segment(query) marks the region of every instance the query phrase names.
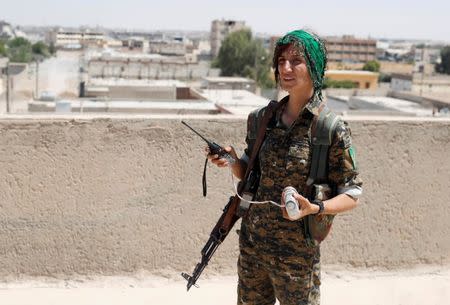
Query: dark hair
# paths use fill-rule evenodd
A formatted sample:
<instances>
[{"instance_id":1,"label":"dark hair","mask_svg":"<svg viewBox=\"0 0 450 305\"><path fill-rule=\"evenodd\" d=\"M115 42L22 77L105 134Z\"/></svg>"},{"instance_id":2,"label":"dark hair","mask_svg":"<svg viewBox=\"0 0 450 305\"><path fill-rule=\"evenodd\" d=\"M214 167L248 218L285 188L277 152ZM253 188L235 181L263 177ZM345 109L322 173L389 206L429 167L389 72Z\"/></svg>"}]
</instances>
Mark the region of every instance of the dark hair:
<instances>
[{"instance_id":1,"label":"dark hair","mask_svg":"<svg viewBox=\"0 0 450 305\"><path fill-rule=\"evenodd\" d=\"M317 35L312 32L303 30L293 31L287 34L278 40L275 46L272 65L276 82L279 85L279 80L278 59L281 55L289 46L293 46L300 55L304 57L310 75L313 81L314 93L320 99L322 99L321 90L323 86L323 80L327 62L327 52L325 42ZM317 53L316 55L308 53L313 50L309 50L305 45L305 41L298 36L306 34L318 44L315 48ZM323 56L323 62L319 61L318 63L315 62L315 58L320 52ZM308 41L308 46L311 46Z\"/></svg>"}]
</instances>

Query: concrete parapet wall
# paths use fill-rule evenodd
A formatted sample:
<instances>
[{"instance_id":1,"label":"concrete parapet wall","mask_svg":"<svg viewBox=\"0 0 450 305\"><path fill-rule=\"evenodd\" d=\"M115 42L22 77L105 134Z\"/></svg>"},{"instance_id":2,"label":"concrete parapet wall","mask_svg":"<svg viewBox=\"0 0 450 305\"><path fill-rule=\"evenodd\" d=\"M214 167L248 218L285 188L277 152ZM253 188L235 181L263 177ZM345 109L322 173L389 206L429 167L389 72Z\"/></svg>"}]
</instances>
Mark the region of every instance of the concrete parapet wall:
<instances>
[{"instance_id":1,"label":"concrete parapet wall","mask_svg":"<svg viewBox=\"0 0 450 305\"><path fill-rule=\"evenodd\" d=\"M82 119L25 119L0 119L0 278L18 277L22 275L62 277L93 274L112 275L132 273L144 270L153 273L192 271L200 256L200 251L231 192L230 172L210 166L208 172L208 197L201 196L201 178L204 159L201 140L181 124L179 119ZM332 264L394 268L423 264L450 264L449 218L450 120L380 120L370 121L350 120L364 184L364 195L359 208L336 218L331 236L322 244L323 264ZM239 153L244 149L245 119L191 119L186 121L217 143L234 144ZM206 273L222 272L234 274L238 250L237 237L233 230L208 266Z\"/></svg>"}]
</instances>

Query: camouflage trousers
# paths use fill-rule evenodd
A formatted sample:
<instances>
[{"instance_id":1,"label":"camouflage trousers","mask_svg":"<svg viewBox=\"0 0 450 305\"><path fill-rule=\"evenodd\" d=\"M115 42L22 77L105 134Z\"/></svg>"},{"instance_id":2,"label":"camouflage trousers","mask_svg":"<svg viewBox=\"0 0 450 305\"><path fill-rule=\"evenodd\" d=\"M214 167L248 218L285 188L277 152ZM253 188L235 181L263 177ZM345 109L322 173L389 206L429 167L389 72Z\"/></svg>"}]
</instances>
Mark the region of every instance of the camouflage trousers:
<instances>
[{"instance_id":1,"label":"camouflage trousers","mask_svg":"<svg viewBox=\"0 0 450 305\"><path fill-rule=\"evenodd\" d=\"M263 229L253 226L253 222L244 219L241 226L239 242L240 246L240 253L238 261L238 305L274 305L277 298L281 305L320 305L320 254L319 247L307 247L302 232L292 230L293 226L298 226L300 224L282 220L277 224L272 223L264 224ZM275 232L269 232L274 229L278 230Z\"/></svg>"}]
</instances>

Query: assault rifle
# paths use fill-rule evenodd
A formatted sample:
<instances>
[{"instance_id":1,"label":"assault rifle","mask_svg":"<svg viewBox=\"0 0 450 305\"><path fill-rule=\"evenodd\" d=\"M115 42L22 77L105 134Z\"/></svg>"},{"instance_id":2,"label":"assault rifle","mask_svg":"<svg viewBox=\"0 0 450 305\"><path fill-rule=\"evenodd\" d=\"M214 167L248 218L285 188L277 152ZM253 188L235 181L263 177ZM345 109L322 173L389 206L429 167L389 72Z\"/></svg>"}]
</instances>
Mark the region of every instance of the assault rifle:
<instances>
[{"instance_id":1,"label":"assault rifle","mask_svg":"<svg viewBox=\"0 0 450 305\"><path fill-rule=\"evenodd\" d=\"M236 196L232 196L223 210L223 213L210 234L210 238L206 243L201 252L202 257L200 262L196 266L192 275L192 276L185 273L180 274L188 281L187 287L188 291L193 285L197 287L196 282L205 268L218 247L224 240L235 223L239 218L236 213L240 203L240 199ZM223 147L216 143L208 140L186 123L183 120L182 123L204 140L208 146L211 154L216 154L223 158L227 159L231 163L235 161L234 159ZM203 195L206 195L206 163L208 159L205 160L205 168L203 178Z\"/></svg>"},{"instance_id":2,"label":"assault rifle","mask_svg":"<svg viewBox=\"0 0 450 305\"><path fill-rule=\"evenodd\" d=\"M223 212L219 220L211 232L209 238L201 252L202 257L200 262L196 266L194 270L192 276L185 273L180 274L188 281L187 288L188 292L193 285L197 288L196 282L200 276L202 272L208 264L211 258L220 244L224 241L231 229L235 223L239 218L236 214L238 208L240 203L240 199L236 196L231 196L226 206L224 207Z\"/></svg>"},{"instance_id":3,"label":"assault rifle","mask_svg":"<svg viewBox=\"0 0 450 305\"><path fill-rule=\"evenodd\" d=\"M187 288L188 292L192 286L198 287L196 283L202 272L208 264L211 258L219 246L225 239L235 223L240 217L238 211L241 201L237 195L229 198L228 204L224 207L223 212L217 223L211 232L209 238L201 252L201 260L196 266L191 276L185 273L180 274L188 281ZM254 162L257 157L260 147L264 138L266 127L275 110L286 102L281 102L271 101L262 116L261 124L257 129L257 137L249 160L244 178L238 186L238 193L241 194L245 189L253 184L255 171L253 171ZM182 123L188 127L203 139L207 143L212 154L217 154L223 158L232 157L219 145L206 139L186 123L182 121ZM203 179L203 195L206 196L206 180L205 176L206 166L206 161Z\"/></svg>"}]
</instances>

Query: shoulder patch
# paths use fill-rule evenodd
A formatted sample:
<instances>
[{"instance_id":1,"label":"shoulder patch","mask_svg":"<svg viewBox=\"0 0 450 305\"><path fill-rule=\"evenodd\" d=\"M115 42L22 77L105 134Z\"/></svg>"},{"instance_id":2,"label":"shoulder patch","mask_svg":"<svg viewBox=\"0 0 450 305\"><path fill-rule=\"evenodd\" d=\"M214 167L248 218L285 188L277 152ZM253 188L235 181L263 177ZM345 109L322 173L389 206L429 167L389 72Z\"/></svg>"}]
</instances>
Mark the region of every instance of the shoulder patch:
<instances>
[{"instance_id":1,"label":"shoulder patch","mask_svg":"<svg viewBox=\"0 0 450 305\"><path fill-rule=\"evenodd\" d=\"M348 152L351 162L353 166L354 171L355 170L357 169L356 154L355 148L352 146L350 146L348 150Z\"/></svg>"},{"instance_id":2,"label":"shoulder patch","mask_svg":"<svg viewBox=\"0 0 450 305\"><path fill-rule=\"evenodd\" d=\"M340 142L340 146L345 149L349 148L352 144L351 137L351 131L347 123L347 122L340 120L337 125L336 128L335 137L335 141Z\"/></svg>"}]
</instances>

